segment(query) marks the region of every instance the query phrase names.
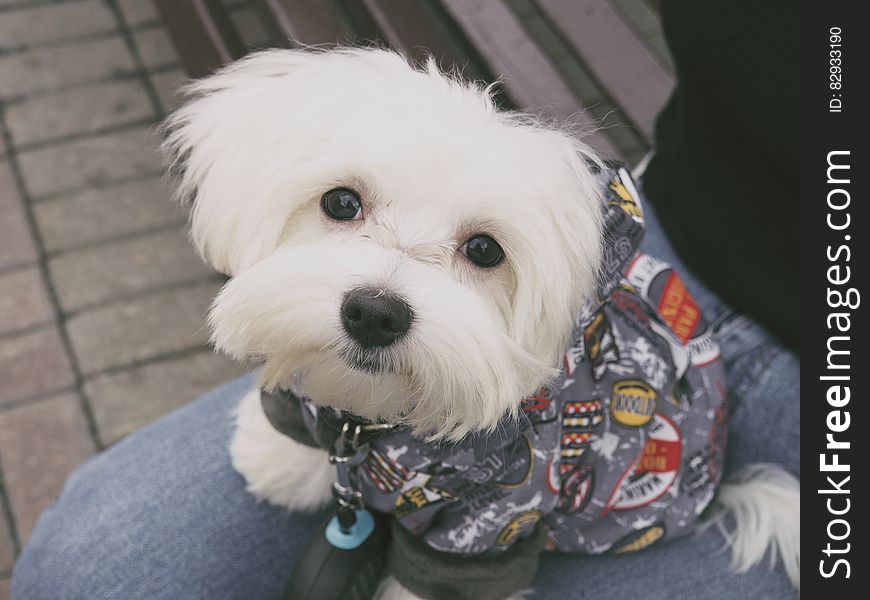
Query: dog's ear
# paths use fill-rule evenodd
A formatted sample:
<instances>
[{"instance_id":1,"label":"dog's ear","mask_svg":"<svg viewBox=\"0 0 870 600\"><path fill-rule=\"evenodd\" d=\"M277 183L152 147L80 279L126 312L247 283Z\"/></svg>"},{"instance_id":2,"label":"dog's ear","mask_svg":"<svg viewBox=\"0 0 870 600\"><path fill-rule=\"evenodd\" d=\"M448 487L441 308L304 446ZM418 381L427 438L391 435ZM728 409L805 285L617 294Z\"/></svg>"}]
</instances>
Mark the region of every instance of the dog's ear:
<instances>
[{"instance_id":1,"label":"dog's ear","mask_svg":"<svg viewBox=\"0 0 870 600\"><path fill-rule=\"evenodd\" d=\"M297 144L282 143L279 133L292 135L302 121L294 113L305 108L296 106L292 98L305 88L305 72L320 55L301 51L277 50L254 54L228 66L208 77L194 82L181 91L186 102L167 119L163 126L164 139L162 148L177 200L189 206L191 237L201 256L217 270L232 276L265 256L275 247L285 222L302 198L297 193L278 200L284 180L282 174L294 163Z\"/></svg>"},{"instance_id":2,"label":"dog's ear","mask_svg":"<svg viewBox=\"0 0 870 600\"><path fill-rule=\"evenodd\" d=\"M595 298L601 261L603 204L600 190L594 172L602 167L602 163L592 150L574 135L560 131L544 131L547 147L539 153L549 159L541 166L540 195L548 200L541 203L541 219L529 218L522 223L526 234L536 241L516 256L517 285L513 303L513 317L511 323L513 335L523 346L552 366L560 361L583 304Z\"/></svg>"},{"instance_id":3,"label":"dog's ear","mask_svg":"<svg viewBox=\"0 0 870 600\"><path fill-rule=\"evenodd\" d=\"M180 90L185 103L166 119L162 128L164 139L161 148L176 200L189 207L191 237L204 260L223 273L233 275L262 256L264 251L276 243L280 222L268 221L269 204L276 191L272 163L280 159L273 154L269 130L293 111L290 105L283 114L274 110L279 79L287 77L305 57L300 53L284 52L268 52L253 55L230 65L210 76L192 83Z\"/></svg>"},{"instance_id":4,"label":"dog's ear","mask_svg":"<svg viewBox=\"0 0 870 600\"><path fill-rule=\"evenodd\" d=\"M330 170L322 158L330 153L322 148L329 133L334 131L334 116L347 111L355 98L347 93L348 81L367 69L387 70L405 66L403 59L391 52L372 50L348 49L339 51L271 50L253 54L183 89L186 103L164 122L162 147L178 199L191 207L191 237L204 259L217 269L232 276L266 256L275 247L292 212L323 192L313 181Z\"/></svg>"}]
</instances>

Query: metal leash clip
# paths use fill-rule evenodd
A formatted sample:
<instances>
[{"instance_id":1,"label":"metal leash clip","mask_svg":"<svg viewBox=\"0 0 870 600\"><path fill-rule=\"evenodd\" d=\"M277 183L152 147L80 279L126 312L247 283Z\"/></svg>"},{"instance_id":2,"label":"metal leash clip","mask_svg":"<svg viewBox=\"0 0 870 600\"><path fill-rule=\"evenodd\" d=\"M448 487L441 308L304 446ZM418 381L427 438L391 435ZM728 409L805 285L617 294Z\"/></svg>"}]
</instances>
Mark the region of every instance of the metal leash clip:
<instances>
[{"instance_id":1,"label":"metal leash clip","mask_svg":"<svg viewBox=\"0 0 870 600\"><path fill-rule=\"evenodd\" d=\"M373 598L385 565L390 530L388 517L370 512L363 504L362 494L357 485L355 470L368 456L370 448L365 434L375 434L392 429L394 425L357 423L346 419L342 425L328 459L336 467L336 477L332 489L336 507L335 513L322 526L320 535L314 537L298 562L284 592L283 600L332 600L336 598Z\"/></svg>"},{"instance_id":2,"label":"metal leash clip","mask_svg":"<svg viewBox=\"0 0 870 600\"><path fill-rule=\"evenodd\" d=\"M362 434L383 432L395 428L394 424L378 423L352 425L350 421L345 421L333 446L333 450L328 459L336 468L336 479L333 483L333 496L337 505L336 515L341 529L344 533L348 533L356 524L357 512L363 510L362 493L357 489L354 472L355 468L365 460L369 453L369 443L361 443Z\"/></svg>"},{"instance_id":3,"label":"metal leash clip","mask_svg":"<svg viewBox=\"0 0 870 600\"><path fill-rule=\"evenodd\" d=\"M356 523L356 512L363 509L362 492L356 488L354 469L366 459L369 449L367 444L360 446L360 436L364 425L358 424L353 427L353 435L350 434L351 426L350 422L345 421L339 435L334 444L333 451L329 456L329 461L336 467L336 479L333 483L332 491L337 507L336 514L341 530L348 534Z\"/></svg>"}]
</instances>

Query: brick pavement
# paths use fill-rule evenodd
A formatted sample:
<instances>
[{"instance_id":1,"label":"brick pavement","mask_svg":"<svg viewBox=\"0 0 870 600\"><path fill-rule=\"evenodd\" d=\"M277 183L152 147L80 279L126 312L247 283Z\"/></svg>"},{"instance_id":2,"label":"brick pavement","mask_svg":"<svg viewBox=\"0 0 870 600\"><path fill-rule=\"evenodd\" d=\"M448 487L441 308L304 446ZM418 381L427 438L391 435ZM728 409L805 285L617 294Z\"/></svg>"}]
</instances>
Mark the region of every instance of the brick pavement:
<instances>
[{"instance_id":1,"label":"brick pavement","mask_svg":"<svg viewBox=\"0 0 870 600\"><path fill-rule=\"evenodd\" d=\"M67 474L86 457L243 370L240 366L214 355L207 345L202 315L223 280L200 261L185 238L184 213L170 202L163 186L152 126L175 105L174 90L183 76L177 56L150 0L0 0L0 506L0 600L8 598L8 579L17 553L27 540L41 510L56 497ZM269 42L252 1L228 2L243 36L251 47Z\"/></svg>"}]
</instances>

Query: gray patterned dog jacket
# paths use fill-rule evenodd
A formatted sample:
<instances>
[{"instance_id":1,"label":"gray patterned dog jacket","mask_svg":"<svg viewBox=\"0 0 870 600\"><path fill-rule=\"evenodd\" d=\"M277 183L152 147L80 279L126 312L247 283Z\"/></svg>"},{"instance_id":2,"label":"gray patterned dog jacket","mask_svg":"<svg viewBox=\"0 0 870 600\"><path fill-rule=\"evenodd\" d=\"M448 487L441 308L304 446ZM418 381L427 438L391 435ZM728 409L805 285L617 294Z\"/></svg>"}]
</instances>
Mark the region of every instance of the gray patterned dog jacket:
<instances>
[{"instance_id":1,"label":"gray patterned dog jacket","mask_svg":"<svg viewBox=\"0 0 870 600\"><path fill-rule=\"evenodd\" d=\"M598 172L604 205L604 258L597 299L581 309L560 375L524 401L520 420L506 420L491 434L472 434L459 443L432 443L413 436L408 429L398 429L370 441L371 452L355 474L367 508L394 515L393 547L388 567L408 589L426 598L496 598L508 595L530 582L541 550L594 554L634 552L689 531L714 495L720 477L726 439L724 374L713 333L677 273L667 264L636 250L643 235L643 211L638 191L624 167L613 164ZM324 443L324 423L336 419L335 411L284 391L263 392L263 407L276 429L307 443Z\"/></svg>"}]
</instances>

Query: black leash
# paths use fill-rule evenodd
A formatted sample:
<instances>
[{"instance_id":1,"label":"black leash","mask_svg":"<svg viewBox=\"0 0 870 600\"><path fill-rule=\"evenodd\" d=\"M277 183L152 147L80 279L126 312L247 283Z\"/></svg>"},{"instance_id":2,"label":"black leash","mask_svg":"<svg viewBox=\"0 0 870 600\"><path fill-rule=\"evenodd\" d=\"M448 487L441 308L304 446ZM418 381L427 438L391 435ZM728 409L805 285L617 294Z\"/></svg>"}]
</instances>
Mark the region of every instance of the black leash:
<instances>
[{"instance_id":1,"label":"black leash","mask_svg":"<svg viewBox=\"0 0 870 600\"><path fill-rule=\"evenodd\" d=\"M333 484L334 512L320 527L296 565L285 590L283 600L333 600L337 599L366 600L373 598L385 565L387 548L390 537L389 520L387 516L370 512L365 508L356 479L356 469L368 456L370 449L369 442L377 436L395 429L396 425L368 422L346 414L320 422L337 435L332 438L329 460L336 468L336 479ZM319 432L322 443L326 433L322 428Z\"/></svg>"}]
</instances>

